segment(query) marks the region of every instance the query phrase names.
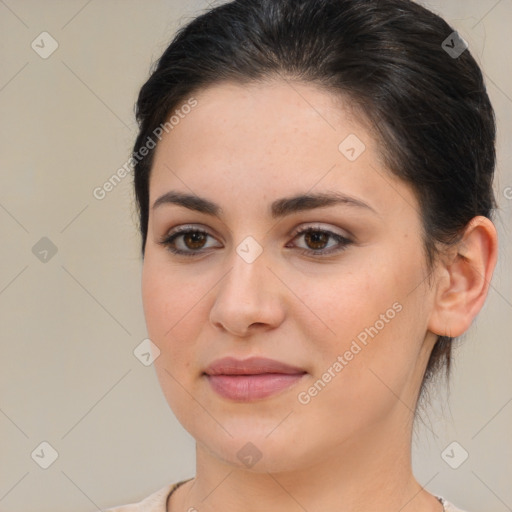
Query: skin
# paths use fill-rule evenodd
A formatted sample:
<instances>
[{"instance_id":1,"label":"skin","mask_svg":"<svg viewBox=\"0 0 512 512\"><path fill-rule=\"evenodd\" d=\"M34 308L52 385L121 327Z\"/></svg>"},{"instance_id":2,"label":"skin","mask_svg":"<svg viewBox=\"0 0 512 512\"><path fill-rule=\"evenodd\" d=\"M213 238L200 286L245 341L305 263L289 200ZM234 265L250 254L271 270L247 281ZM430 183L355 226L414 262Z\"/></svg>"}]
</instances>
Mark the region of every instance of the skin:
<instances>
[{"instance_id":1,"label":"skin","mask_svg":"<svg viewBox=\"0 0 512 512\"><path fill-rule=\"evenodd\" d=\"M444 254L429 277L421 235L420 210L412 188L385 169L371 131L346 103L310 84L278 81L243 86L225 82L195 93L198 104L157 146L150 182L150 211L142 280L143 305L149 336L161 353L154 363L163 392L177 419L196 440L196 477L176 490L168 501L169 511L278 511L441 512L442 505L415 480L411 467L411 439L415 405L430 352L439 334L460 335L467 329L484 303L497 254L496 230L489 220L477 216L469 225L460 244ZM296 385L266 399L245 403L231 401L216 395L203 375L206 366L216 359L230 355L242 359L255 355L276 359L304 369L308 374ZM300 193L334 191L363 200L372 209L341 204L300 212L275 220L268 213L271 201ZM298 401L298 393L308 390L349 347L358 334L374 324L397 302L402 308L306 406ZM151 208L156 199L170 190L196 194L218 204L223 209L220 219L173 204ZM202 254L194 257L175 255L158 242L175 227L190 224L211 234L197 246L180 236L177 247ZM322 258L319 253L337 245L333 237L319 245L304 235L293 236L296 228L313 226L342 235L353 241L342 250ZM367 147L355 161L349 161L337 147L350 134L355 134ZM247 236L252 236L264 250L254 262L248 264L235 250ZM250 441L262 456L251 468L238 459L237 452ZM303 249L317 250L317 255L304 255Z\"/></svg>"}]
</instances>

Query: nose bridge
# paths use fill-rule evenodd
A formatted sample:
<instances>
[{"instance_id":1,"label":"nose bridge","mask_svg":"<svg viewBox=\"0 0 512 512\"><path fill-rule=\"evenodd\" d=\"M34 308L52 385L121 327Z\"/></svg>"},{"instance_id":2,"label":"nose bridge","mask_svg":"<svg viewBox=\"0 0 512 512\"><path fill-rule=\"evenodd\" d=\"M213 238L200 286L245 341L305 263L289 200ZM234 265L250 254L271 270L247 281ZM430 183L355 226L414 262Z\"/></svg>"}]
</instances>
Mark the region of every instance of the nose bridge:
<instances>
[{"instance_id":1,"label":"nose bridge","mask_svg":"<svg viewBox=\"0 0 512 512\"><path fill-rule=\"evenodd\" d=\"M283 318L282 310L279 306L275 279L268 267L273 267L269 258L270 252L265 250L253 237L247 237L235 246L229 260L229 270L219 284L210 315L210 319L213 323L239 335L244 334L251 324L265 324L275 327Z\"/></svg>"},{"instance_id":2,"label":"nose bridge","mask_svg":"<svg viewBox=\"0 0 512 512\"><path fill-rule=\"evenodd\" d=\"M231 270L228 275L229 282L229 286L235 288L238 293L245 291L251 294L259 292L263 284L269 285L269 272L267 268L270 264L268 257L270 252L264 249L262 245L252 236L246 236L239 244L235 246L231 259Z\"/></svg>"}]
</instances>

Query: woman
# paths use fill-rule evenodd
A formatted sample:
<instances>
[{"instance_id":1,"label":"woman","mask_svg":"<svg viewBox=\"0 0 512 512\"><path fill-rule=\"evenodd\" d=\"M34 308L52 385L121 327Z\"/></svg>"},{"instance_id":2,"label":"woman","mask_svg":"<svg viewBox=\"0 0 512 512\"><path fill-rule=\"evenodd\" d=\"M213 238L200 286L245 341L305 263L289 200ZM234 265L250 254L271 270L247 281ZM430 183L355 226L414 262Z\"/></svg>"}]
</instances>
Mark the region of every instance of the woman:
<instances>
[{"instance_id":1,"label":"woman","mask_svg":"<svg viewBox=\"0 0 512 512\"><path fill-rule=\"evenodd\" d=\"M438 372L449 371L452 341L467 330L485 301L497 255L497 235L490 216L494 207L492 183L495 160L495 120L479 68L462 39L439 16L408 0L236 0L210 10L181 29L140 91L136 110L140 131L134 147L135 187L142 239L144 311L160 384L173 413L197 442L196 477L169 485L135 505L116 507L114 511L368 511L435 512L460 510L444 498L430 494L414 478L411 467L411 439L414 416L424 388Z\"/></svg>"}]
</instances>

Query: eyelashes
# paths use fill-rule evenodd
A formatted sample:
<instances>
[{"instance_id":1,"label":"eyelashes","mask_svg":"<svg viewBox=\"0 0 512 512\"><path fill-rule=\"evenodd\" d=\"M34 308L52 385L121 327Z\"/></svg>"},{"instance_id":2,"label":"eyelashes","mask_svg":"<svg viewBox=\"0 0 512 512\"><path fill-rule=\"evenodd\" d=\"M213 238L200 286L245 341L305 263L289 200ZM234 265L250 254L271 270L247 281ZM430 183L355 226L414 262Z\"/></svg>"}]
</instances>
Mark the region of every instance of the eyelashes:
<instances>
[{"instance_id":1,"label":"eyelashes","mask_svg":"<svg viewBox=\"0 0 512 512\"><path fill-rule=\"evenodd\" d=\"M193 228L189 226L182 226L177 228L170 233L165 235L158 243L166 248L170 253L191 258L202 255L209 251L213 247L205 247L208 237L215 239L209 232L199 228ZM350 245L354 242L346 237L331 231L317 227L305 227L294 232L292 241L302 237L306 241L306 245L319 246L312 249L299 247L298 251L302 254L310 256L322 257L342 252ZM328 244L331 239L336 243L330 246Z\"/></svg>"}]
</instances>

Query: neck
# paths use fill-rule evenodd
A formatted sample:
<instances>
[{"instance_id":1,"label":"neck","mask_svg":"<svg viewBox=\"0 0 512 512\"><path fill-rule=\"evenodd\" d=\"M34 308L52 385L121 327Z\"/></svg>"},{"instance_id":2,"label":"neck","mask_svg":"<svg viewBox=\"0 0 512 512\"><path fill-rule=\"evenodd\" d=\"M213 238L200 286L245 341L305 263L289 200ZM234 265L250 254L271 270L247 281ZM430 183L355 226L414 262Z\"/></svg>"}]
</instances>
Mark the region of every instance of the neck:
<instances>
[{"instance_id":1,"label":"neck","mask_svg":"<svg viewBox=\"0 0 512 512\"><path fill-rule=\"evenodd\" d=\"M401 422L389 422L375 424L364 432L358 432L357 439L349 439L332 448L326 457L307 466L298 463L299 468L284 472L271 472L271 468L261 469L263 459L251 469L242 469L215 456L198 444L196 454L197 475L195 479L182 486L181 493L173 500L170 511L190 510L235 512L241 510L248 512L271 512L315 510L326 512L354 511L363 512L384 512L388 511L415 512L442 512L442 505L421 487L412 474L411 453L412 420L407 422L407 429L396 430L396 424L404 425L403 418ZM402 415L410 412L399 411Z\"/></svg>"}]
</instances>

